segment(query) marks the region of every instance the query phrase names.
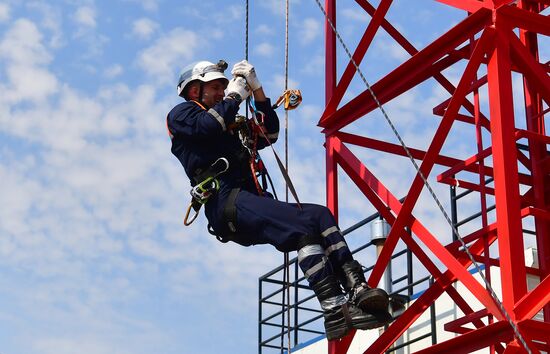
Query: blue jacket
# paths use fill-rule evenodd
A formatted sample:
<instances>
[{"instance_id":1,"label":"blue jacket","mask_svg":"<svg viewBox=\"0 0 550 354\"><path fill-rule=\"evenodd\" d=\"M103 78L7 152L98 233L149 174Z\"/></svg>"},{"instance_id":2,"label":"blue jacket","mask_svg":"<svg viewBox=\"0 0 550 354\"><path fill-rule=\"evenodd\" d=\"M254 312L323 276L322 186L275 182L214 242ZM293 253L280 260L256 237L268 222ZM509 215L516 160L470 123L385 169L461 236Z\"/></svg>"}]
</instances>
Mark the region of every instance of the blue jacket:
<instances>
[{"instance_id":1,"label":"blue jacket","mask_svg":"<svg viewBox=\"0 0 550 354\"><path fill-rule=\"evenodd\" d=\"M237 134L228 129L235 120L239 107L235 100L227 98L209 109L194 101L187 101L177 105L170 111L167 117L167 125L172 142L171 150L181 163L193 186L197 183L193 179L198 171L206 169L220 157L225 157L229 162L229 170L219 176L221 186L219 193L211 198L206 206L206 212L212 225L211 217L219 218L219 214L214 215L212 209L220 211L231 188L240 187L255 193L254 185L248 161L241 156L244 148ZM277 140L279 129L279 121L269 99L264 102L256 102L256 108L265 114L264 126L271 143ZM264 148L268 144L261 136L258 141L258 149Z\"/></svg>"}]
</instances>

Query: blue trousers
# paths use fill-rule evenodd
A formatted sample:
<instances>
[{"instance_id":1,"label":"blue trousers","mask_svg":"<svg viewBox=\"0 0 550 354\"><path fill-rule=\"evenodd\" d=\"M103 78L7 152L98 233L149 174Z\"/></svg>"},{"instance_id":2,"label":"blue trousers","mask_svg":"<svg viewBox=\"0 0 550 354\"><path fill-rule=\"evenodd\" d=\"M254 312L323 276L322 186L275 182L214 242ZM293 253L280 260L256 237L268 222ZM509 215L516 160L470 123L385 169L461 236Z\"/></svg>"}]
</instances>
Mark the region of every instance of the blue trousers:
<instances>
[{"instance_id":1,"label":"blue trousers","mask_svg":"<svg viewBox=\"0 0 550 354\"><path fill-rule=\"evenodd\" d=\"M301 204L301 209L295 204L278 201L268 197L260 196L242 189L237 196L235 204L237 212L237 234L233 241L245 246L257 244L269 244L283 252L298 251L298 259L300 267L311 285L338 271L344 263L353 260L352 255L342 234L330 210L324 206L313 204ZM304 246L302 241L305 235L315 236L318 241Z\"/></svg>"}]
</instances>

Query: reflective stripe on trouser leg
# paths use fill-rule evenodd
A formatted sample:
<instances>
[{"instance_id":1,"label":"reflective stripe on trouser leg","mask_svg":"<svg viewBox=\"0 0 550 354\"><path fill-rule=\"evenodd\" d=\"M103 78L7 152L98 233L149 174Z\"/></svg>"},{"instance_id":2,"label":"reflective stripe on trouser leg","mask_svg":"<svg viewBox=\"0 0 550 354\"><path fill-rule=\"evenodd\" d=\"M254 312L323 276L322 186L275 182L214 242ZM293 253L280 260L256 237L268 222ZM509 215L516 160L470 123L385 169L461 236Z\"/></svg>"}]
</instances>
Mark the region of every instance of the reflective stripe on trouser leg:
<instances>
[{"instance_id":1,"label":"reflective stripe on trouser leg","mask_svg":"<svg viewBox=\"0 0 550 354\"><path fill-rule=\"evenodd\" d=\"M337 225L333 225L326 228L322 230L321 234L323 241L323 246L325 249L325 253L335 268L339 268L345 263L349 261L353 260L351 252L340 230Z\"/></svg>"},{"instance_id":2,"label":"reflective stripe on trouser leg","mask_svg":"<svg viewBox=\"0 0 550 354\"><path fill-rule=\"evenodd\" d=\"M323 247L317 244L315 245L307 245L298 250L298 263L310 285L310 286L325 278L329 275L333 274L333 269L326 256Z\"/></svg>"}]
</instances>

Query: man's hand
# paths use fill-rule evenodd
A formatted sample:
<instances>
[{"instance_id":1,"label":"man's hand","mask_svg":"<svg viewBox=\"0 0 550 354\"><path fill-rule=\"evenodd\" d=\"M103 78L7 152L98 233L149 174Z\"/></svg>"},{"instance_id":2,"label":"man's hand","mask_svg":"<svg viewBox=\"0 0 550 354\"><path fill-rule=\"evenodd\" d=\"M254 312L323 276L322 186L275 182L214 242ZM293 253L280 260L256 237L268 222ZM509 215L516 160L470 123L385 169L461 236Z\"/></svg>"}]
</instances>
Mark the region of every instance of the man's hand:
<instances>
[{"instance_id":1,"label":"man's hand","mask_svg":"<svg viewBox=\"0 0 550 354\"><path fill-rule=\"evenodd\" d=\"M262 86L258 79L255 71L254 66L245 60L236 63L233 68L231 72L233 76L243 76L250 87L253 92L258 89Z\"/></svg>"},{"instance_id":2,"label":"man's hand","mask_svg":"<svg viewBox=\"0 0 550 354\"><path fill-rule=\"evenodd\" d=\"M250 89L244 77L235 77L230 80L227 86L226 91L227 92L226 97L232 98L236 100L240 103L241 101L246 100L250 94Z\"/></svg>"}]
</instances>

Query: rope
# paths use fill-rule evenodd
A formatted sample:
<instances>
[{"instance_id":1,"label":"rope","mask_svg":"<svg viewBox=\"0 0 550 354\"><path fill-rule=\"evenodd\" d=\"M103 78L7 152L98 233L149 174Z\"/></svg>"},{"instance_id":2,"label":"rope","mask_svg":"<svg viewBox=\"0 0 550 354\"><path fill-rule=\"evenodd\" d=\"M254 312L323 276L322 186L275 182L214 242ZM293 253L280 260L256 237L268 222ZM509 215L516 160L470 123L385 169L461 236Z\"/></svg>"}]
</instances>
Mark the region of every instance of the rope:
<instances>
[{"instance_id":1,"label":"rope","mask_svg":"<svg viewBox=\"0 0 550 354\"><path fill-rule=\"evenodd\" d=\"M290 353L291 338L290 337L290 296L289 253L285 251L284 258L283 283L281 321L281 342L280 349L282 354L284 350L285 309L286 306L287 332L287 353ZM289 0L286 0L285 33L285 91L288 86L288 29L289 7ZM245 13L245 59L248 60L249 48L249 0L246 0ZM288 170L288 113L285 109L285 163L284 167L287 172ZM286 202L288 202L289 184L288 178L285 178L287 188L286 189ZM250 98L247 98L247 108L250 104ZM248 121L248 108L246 111L246 117ZM265 135L263 134L265 139L269 141ZM296 197L298 205L300 205L298 200ZM275 154L278 160L276 153Z\"/></svg>"},{"instance_id":2,"label":"rope","mask_svg":"<svg viewBox=\"0 0 550 354\"><path fill-rule=\"evenodd\" d=\"M285 309L286 306L287 346L287 353L291 354L291 336L290 332L291 326L290 315L291 311L290 300L290 268L289 253L285 251L284 258L282 304L281 344L280 349L282 354L284 350ZM297 207L301 209L301 205L294 187L288 175L289 157L288 150L288 109L285 109L285 161L283 165L274 149L270 144L278 164L285 180L286 190L286 196L285 201L289 203L289 192L291 192L296 201ZM285 0L285 80L284 82L285 92L288 91L289 61L289 0ZM249 50L249 0L245 0L245 59L248 60ZM269 140L261 127L260 131L264 138L269 142ZM247 108L251 103L250 98L247 98ZM248 108L246 111L246 118L248 121Z\"/></svg>"},{"instance_id":3,"label":"rope","mask_svg":"<svg viewBox=\"0 0 550 354\"><path fill-rule=\"evenodd\" d=\"M248 62L249 44L249 0L246 0L245 13L245 58Z\"/></svg>"},{"instance_id":4,"label":"rope","mask_svg":"<svg viewBox=\"0 0 550 354\"><path fill-rule=\"evenodd\" d=\"M345 43L331 20L319 0L315 0L319 8L322 12L349 58L374 100L384 117L412 163L418 175L420 176L439 209L451 227L454 233L464 249L469 259L484 282L487 289L493 299L512 328L516 337L528 354L532 353L516 325L513 321L501 302L498 298L493 288L484 275L479 265L475 260L465 242L458 232L458 230L453 223L426 178L420 170L418 165L388 115L369 84Z\"/></svg>"},{"instance_id":5,"label":"rope","mask_svg":"<svg viewBox=\"0 0 550 354\"><path fill-rule=\"evenodd\" d=\"M291 337L290 330L291 326L290 319L291 310L290 305L290 271L289 252L284 252L284 275L286 276L283 282L284 289L283 294L286 294L287 314L287 353L291 353ZM285 92L288 88L289 64L289 49L288 51L289 43L289 0L285 0L285 87L284 85ZM288 137L288 110L285 110L285 168L288 174L289 168L289 160ZM289 198L289 184L286 182L285 195L285 200L288 204ZM286 304L283 300L283 306Z\"/></svg>"},{"instance_id":6,"label":"rope","mask_svg":"<svg viewBox=\"0 0 550 354\"><path fill-rule=\"evenodd\" d=\"M246 0L245 9L245 58L248 62L249 52L249 0ZM245 109L245 116L248 121L249 116L248 109ZM247 97L246 102L246 104L247 108L250 103L250 97Z\"/></svg>"}]
</instances>

